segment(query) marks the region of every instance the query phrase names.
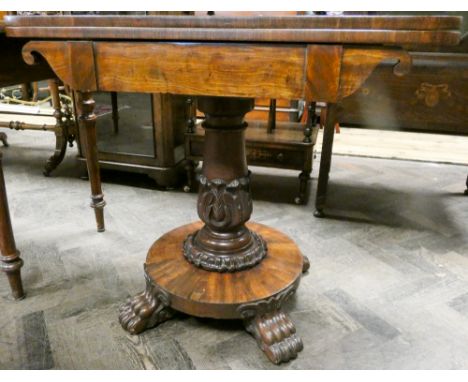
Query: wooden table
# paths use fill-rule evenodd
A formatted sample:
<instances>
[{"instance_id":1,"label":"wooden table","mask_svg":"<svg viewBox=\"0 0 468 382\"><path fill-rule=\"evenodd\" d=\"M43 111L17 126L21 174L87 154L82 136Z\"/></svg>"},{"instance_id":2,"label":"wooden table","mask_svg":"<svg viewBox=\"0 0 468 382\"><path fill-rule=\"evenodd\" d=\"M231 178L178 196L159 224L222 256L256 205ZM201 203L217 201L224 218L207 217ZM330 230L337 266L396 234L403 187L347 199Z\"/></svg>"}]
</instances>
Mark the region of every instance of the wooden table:
<instances>
[{"instance_id":1,"label":"wooden table","mask_svg":"<svg viewBox=\"0 0 468 382\"><path fill-rule=\"evenodd\" d=\"M272 362L279 363L293 359L303 347L292 321L282 309L283 302L297 290L302 272L307 270L308 262L291 239L273 228L248 222L252 212L249 177L245 156L244 115L252 109L254 97L328 102L327 124L332 126L336 119L336 103L356 90L382 60L394 61L394 73L402 76L411 68L410 56L400 47L424 44L457 45L461 18L451 17L235 17L106 17L8 17L7 36L32 39L23 49L24 60L33 65L42 57L48 62L61 80L79 93L80 128L86 142L86 155L98 230L104 230L103 201L97 158L93 91L187 94L198 97L198 108L206 114L204 158L197 208L202 221L185 225L165 234L152 245L145 262L146 290L132 298L120 309L120 323L130 333L139 333L171 317L178 311L201 317L224 319L243 319L246 327Z\"/></svg>"}]
</instances>

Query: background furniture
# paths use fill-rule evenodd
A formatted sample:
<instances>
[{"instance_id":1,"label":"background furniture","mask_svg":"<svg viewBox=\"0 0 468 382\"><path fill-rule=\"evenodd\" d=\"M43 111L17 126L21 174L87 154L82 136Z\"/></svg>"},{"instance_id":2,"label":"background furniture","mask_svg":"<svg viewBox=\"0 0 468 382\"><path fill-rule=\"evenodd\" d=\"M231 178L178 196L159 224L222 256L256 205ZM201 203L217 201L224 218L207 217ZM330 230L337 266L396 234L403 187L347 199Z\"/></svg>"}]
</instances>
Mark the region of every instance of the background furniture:
<instances>
[{"instance_id":1,"label":"background furniture","mask_svg":"<svg viewBox=\"0 0 468 382\"><path fill-rule=\"evenodd\" d=\"M54 73L49 66L44 60L39 59L36 65L32 67L24 62L21 52L26 40L22 39L10 39L5 36L5 29L3 17L6 17L5 12L0 12L0 88L21 84L36 83L39 81L49 79L49 85L52 98L52 104L54 111L55 122L53 126L47 126L39 125L39 129L52 130L56 136L56 145L55 152L46 163L44 170L44 175L49 175L61 161L65 153L67 140L71 144L74 134L74 123L72 120L70 109L66 107L62 110L57 81ZM37 125L18 122L18 120L8 121L8 127L18 129L38 129ZM6 142L6 137L4 133L2 141Z\"/></svg>"},{"instance_id":2,"label":"background furniture","mask_svg":"<svg viewBox=\"0 0 468 382\"><path fill-rule=\"evenodd\" d=\"M297 204L304 204L307 200L307 187L312 169L313 153L318 131L317 120L315 113L315 102L307 106L306 123L301 123L303 111L293 107L292 102L283 101L281 105L286 112L277 113L277 100L270 100L269 111L261 113L261 106L245 116L249 127L246 131L246 149L247 161L249 165L287 169L300 171L298 192L295 197L291 198ZM196 162L203 159L204 132L201 123L194 123L190 118L185 136L185 154L187 161L186 169L188 182L183 190L189 191L194 183ZM278 115L283 116L282 121L277 121Z\"/></svg>"},{"instance_id":3,"label":"background furniture","mask_svg":"<svg viewBox=\"0 0 468 382\"><path fill-rule=\"evenodd\" d=\"M28 86L21 86L23 95L22 93L21 99L11 97L3 98L0 104L0 127L7 127L11 129L20 130L53 131L56 138L56 145L54 154L47 160L43 172L45 176L49 176L54 169L61 163L65 155L67 147L67 143L72 147L76 132L75 123L72 111L71 99L61 101L60 87L57 79L51 79L47 81L47 87L43 89L49 91L51 95L43 100L30 101L29 96L25 96ZM50 98L52 108L41 107ZM7 93L4 87L3 93Z\"/></svg>"},{"instance_id":4,"label":"background furniture","mask_svg":"<svg viewBox=\"0 0 468 382\"><path fill-rule=\"evenodd\" d=\"M423 48L410 52L412 63L411 73L404 77L397 77L393 75L391 63L381 63L364 83L360 90L339 102L339 120L342 125L376 129L386 129L451 134L468 135L468 34L465 34L458 45L449 47ZM326 170L331 162L333 139L333 131L325 130L323 144L321 161L324 162L325 170L320 169L315 216L324 217L328 176ZM465 194L468 194L468 179Z\"/></svg>"},{"instance_id":5,"label":"background furniture","mask_svg":"<svg viewBox=\"0 0 468 382\"><path fill-rule=\"evenodd\" d=\"M158 185L164 187L174 187L181 183L184 173L184 157L183 136L187 120L186 97L160 94L118 94L111 91L110 96L106 93L96 95L96 113L100 126L97 139L99 162L100 166L105 169L120 170L146 174L155 180ZM81 139L78 160L86 167L86 160L83 154L83 143ZM100 107L105 107L106 112L99 112ZM106 108L110 98L111 104ZM119 103L122 108L119 112Z\"/></svg>"},{"instance_id":6,"label":"background furniture","mask_svg":"<svg viewBox=\"0 0 468 382\"><path fill-rule=\"evenodd\" d=\"M0 150L0 270L4 271L7 275L14 299L20 299L24 298L24 293L22 283L20 270L23 265L23 261L20 257L20 253L16 248L10 217L2 163L2 154Z\"/></svg>"}]
</instances>

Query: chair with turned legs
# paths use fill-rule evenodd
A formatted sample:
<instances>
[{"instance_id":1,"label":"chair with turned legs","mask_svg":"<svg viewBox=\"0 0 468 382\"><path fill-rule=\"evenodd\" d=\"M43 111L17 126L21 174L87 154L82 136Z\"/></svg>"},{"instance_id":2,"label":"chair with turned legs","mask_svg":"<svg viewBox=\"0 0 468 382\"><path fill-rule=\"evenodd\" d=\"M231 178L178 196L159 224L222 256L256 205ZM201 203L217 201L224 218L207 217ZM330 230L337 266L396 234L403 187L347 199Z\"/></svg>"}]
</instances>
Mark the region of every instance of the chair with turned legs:
<instances>
[{"instance_id":1,"label":"chair with turned legs","mask_svg":"<svg viewBox=\"0 0 468 382\"><path fill-rule=\"evenodd\" d=\"M7 275L14 299L18 300L24 298L25 295L23 289L20 270L23 264L22 260L19 256L19 252L16 248L9 212L8 203L5 186L2 163L2 154L0 151L0 269L4 271Z\"/></svg>"}]
</instances>

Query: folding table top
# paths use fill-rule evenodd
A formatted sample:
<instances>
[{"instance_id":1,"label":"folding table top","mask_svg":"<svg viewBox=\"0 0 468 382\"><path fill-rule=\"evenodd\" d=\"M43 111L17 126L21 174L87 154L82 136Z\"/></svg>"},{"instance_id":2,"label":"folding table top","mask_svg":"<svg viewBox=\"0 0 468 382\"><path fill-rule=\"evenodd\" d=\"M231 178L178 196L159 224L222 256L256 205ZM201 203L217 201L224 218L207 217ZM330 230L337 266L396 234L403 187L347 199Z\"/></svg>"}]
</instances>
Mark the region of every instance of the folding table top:
<instances>
[{"instance_id":1,"label":"folding table top","mask_svg":"<svg viewBox=\"0 0 468 382\"><path fill-rule=\"evenodd\" d=\"M170 41L253 42L355 44L398 45L412 46L417 45L455 45L459 43L462 18L457 16L281 16L253 16L249 17L229 16L6 16L5 21L5 29L7 36L35 39L73 39L96 40L165 40Z\"/></svg>"}]
</instances>

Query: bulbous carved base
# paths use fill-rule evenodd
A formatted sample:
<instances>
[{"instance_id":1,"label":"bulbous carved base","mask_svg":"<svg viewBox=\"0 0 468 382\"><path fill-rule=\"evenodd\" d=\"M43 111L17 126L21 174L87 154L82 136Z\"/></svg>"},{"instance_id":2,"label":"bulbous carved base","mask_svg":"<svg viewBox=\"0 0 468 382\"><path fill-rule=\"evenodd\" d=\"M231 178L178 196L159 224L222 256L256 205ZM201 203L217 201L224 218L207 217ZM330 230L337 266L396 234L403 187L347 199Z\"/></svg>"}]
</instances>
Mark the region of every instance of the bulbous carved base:
<instances>
[{"instance_id":1,"label":"bulbous carved base","mask_svg":"<svg viewBox=\"0 0 468 382\"><path fill-rule=\"evenodd\" d=\"M197 236L202 230L197 231L193 234L189 235L184 242L184 248L183 252L185 257L188 261L196 266L209 271L224 272L234 272L246 269L251 268L261 262L267 253L267 244L261 236L254 232L246 229L246 233L249 237L250 241L249 245L243 248L242 251L231 253L216 253L200 247L197 242Z\"/></svg>"},{"instance_id":2,"label":"bulbous carved base","mask_svg":"<svg viewBox=\"0 0 468 382\"><path fill-rule=\"evenodd\" d=\"M119 308L119 321L123 328L132 334L138 334L159 324L173 317L175 311L170 308L169 298L165 293L154 286L151 282L147 280L147 286L145 291L133 297L129 298L127 302Z\"/></svg>"}]
</instances>

